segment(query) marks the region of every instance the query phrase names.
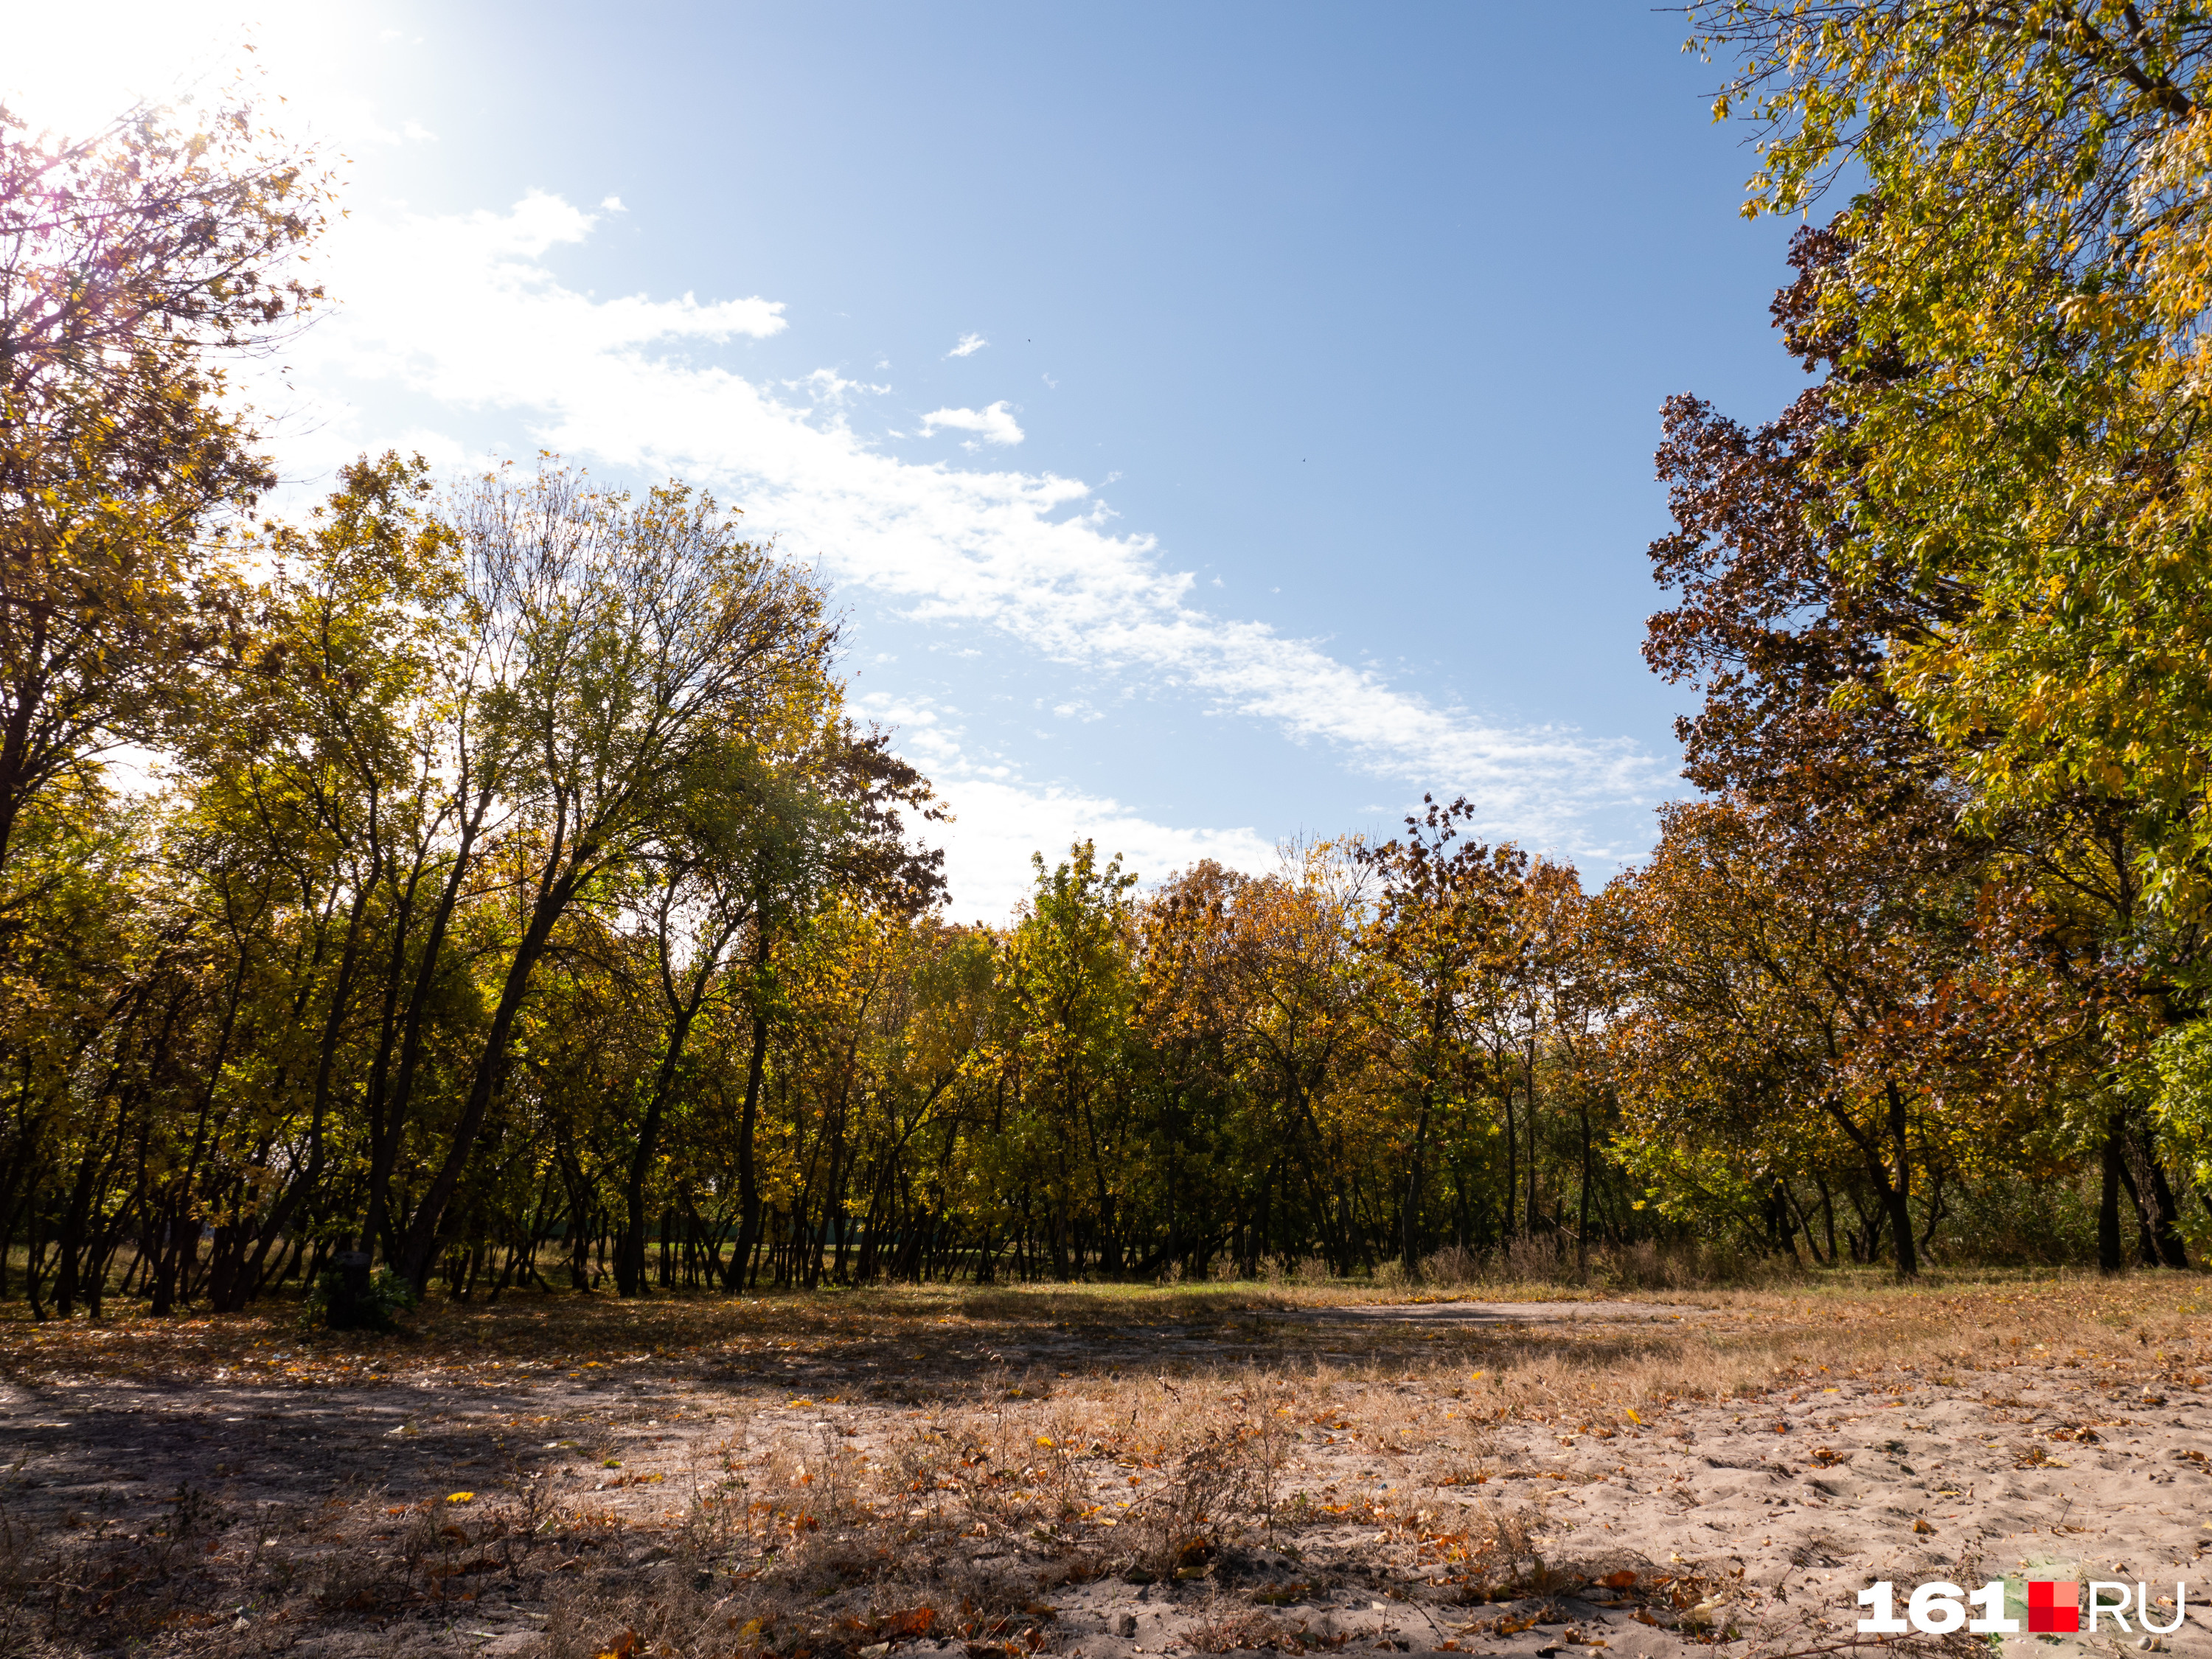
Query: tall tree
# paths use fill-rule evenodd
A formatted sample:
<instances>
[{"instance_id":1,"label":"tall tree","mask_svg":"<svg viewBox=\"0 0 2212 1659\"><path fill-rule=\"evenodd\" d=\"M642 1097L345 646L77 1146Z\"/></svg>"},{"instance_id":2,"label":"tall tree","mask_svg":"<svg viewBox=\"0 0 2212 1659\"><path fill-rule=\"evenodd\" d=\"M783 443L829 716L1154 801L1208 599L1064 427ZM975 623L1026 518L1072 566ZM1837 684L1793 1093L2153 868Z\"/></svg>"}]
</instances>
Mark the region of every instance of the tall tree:
<instances>
[{"instance_id":1,"label":"tall tree","mask_svg":"<svg viewBox=\"0 0 2212 1659\"><path fill-rule=\"evenodd\" d=\"M1384 1012L1376 1030L1411 1112L1401 1146L1402 1188L1398 1204L1400 1258L1408 1274L1417 1273L1425 1241L1420 1224L1433 1142L1447 1118L1465 1111L1484 1090L1474 1024L1479 1007L1496 1002L1498 984L1514 963L1514 899L1528 861L1516 848L1488 846L1462 835L1477 811L1463 797L1443 806L1426 795L1423 814L1407 817L1404 837L1355 849L1354 857L1380 879L1375 915L1369 926L1369 945L1395 982L1376 998Z\"/></svg>"},{"instance_id":2,"label":"tall tree","mask_svg":"<svg viewBox=\"0 0 2212 1659\"><path fill-rule=\"evenodd\" d=\"M483 623L479 726L462 734L468 763L460 787L480 801L505 800L522 926L504 958L487 1032L473 1061L464 1102L399 1243L401 1267L418 1286L427 1282L455 1196L504 1074L515 1022L556 925L573 903L665 829L684 782L704 757L768 724L789 725L793 708L820 708L833 694L826 667L836 635L817 588L761 545L742 539L711 499L672 484L639 501L591 489L574 473L549 469L522 485L489 477L461 502L458 525Z\"/></svg>"},{"instance_id":3,"label":"tall tree","mask_svg":"<svg viewBox=\"0 0 2212 1659\"><path fill-rule=\"evenodd\" d=\"M321 292L299 276L299 257L321 228L327 185L307 155L272 145L244 106L216 109L197 131L144 108L82 142L31 137L19 117L0 106L0 878L5 876L20 817L39 790L120 743L158 743L209 659L236 638L231 587L208 532L274 483L246 414L225 396L225 361L276 341Z\"/></svg>"}]
</instances>

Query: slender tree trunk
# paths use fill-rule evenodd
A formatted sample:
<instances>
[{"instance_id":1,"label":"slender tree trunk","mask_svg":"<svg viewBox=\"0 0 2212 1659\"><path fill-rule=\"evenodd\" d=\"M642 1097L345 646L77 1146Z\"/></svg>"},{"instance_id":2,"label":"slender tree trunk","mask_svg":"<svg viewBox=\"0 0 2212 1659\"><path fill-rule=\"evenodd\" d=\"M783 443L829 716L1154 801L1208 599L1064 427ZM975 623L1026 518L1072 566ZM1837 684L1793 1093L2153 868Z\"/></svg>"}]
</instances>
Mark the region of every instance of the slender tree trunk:
<instances>
[{"instance_id":1,"label":"slender tree trunk","mask_svg":"<svg viewBox=\"0 0 2212 1659\"><path fill-rule=\"evenodd\" d=\"M1403 1267L1409 1279L1419 1272L1419 1207L1425 1181L1424 1156L1433 1103L1433 1085L1425 1085L1408 1164L1401 1217L1401 1256Z\"/></svg>"},{"instance_id":2,"label":"slender tree trunk","mask_svg":"<svg viewBox=\"0 0 2212 1659\"><path fill-rule=\"evenodd\" d=\"M1888 1105L1888 1125L1894 1152L1896 1172L1893 1182L1887 1182L1886 1200L1889 1206L1899 1275L1917 1276L1918 1265L1909 1210L1910 1168L1906 1114L1901 1091L1893 1083L1884 1085Z\"/></svg>"},{"instance_id":3,"label":"slender tree trunk","mask_svg":"<svg viewBox=\"0 0 2212 1659\"><path fill-rule=\"evenodd\" d=\"M1533 1235L1539 1214L1538 1201L1538 1118L1534 1071L1535 1038L1531 1035L1525 1042L1524 1054L1528 1114L1528 1159L1526 1173L1526 1195L1523 1207L1524 1223Z\"/></svg>"},{"instance_id":4,"label":"slender tree trunk","mask_svg":"<svg viewBox=\"0 0 2212 1659\"><path fill-rule=\"evenodd\" d=\"M2190 1266L2185 1243L2179 1226L2179 1201L2168 1182L2163 1164L2153 1155L2149 1159L2150 1182L2160 1219L2156 1236L2160 1254L2166 1266L2186 1270Z\"/></svg>"},{"instance_id":5,"label":"slender tree trunk","mask_svg":"<svg viewBox=\"0 0 2212 1659\"><path fill-rule=\"evenodd\" d=\"M369 875L360 885L349 915L346 935L319 1041L311 1109L307 1156L303 1167L286 1186L260 1231L255 1249L234 1279L228 1295L217 1297L218 1311L238 1311L263 1286L264 1262L301 1206L319 1182L325 1158L325 1123L335 1068L362 951L364 915L370 894L381 878L380 870L374 864Z\"/></svg>"},{"instance_id":6,"label":"slender tree trunk","mask_svg":"<svg viewBox=\"0 0 2212 1659\"><path fill-rule=\"evenodd\" d=\"M2098 1221L2099 1267L2101 1272L2109 1275L2119 1273L2124 1266L2119 1215L2119 1195L2124 1159L2117 1120L2108 1131L2103 1152L2102 1178Z\"/></svg>"},{"instance_id":7,"label":"slender tree trunk","mask_svg":"<svg viewBox=\"0 0 2212 1659\"><path fill-rule=\"evenodd\" d=\"M1581 1176L1577 1243L1577 1272L1578 1283L1588 1285L1588 1241L1590 1193L1592 1180L1592 1139L1587 1103L1579 1107L1582 1146Z\"/></svg>"},{"instance_id":8,"label":"slender tree trunk","mask_svg":"<svg viewBox=\"0 0 2212 1659\"><path fill-rule=\"evenodd\" d=\"M738 1152L740 1212L739 1245L732 1262L732 1280L730 1289L740 1288L737 1278L740 1270L757 1276L755 1259L762 1237L762 1218L755 1148L757 1114L769 1026L766 1012L757 1012L752 1022L752 1048L741 1113ZM759 954L764 960L767 950L764 944Z\"/></svg>"},{"instance_id":9,"label":"slender tree trunk","mask_svg":"<svg viewBox=\"0 0 2212 1659\"><path fill-rule=\"evenodd\" d=\"M616 1278L618 1294L628 1298L643 1294L646 1289L646 1191L656 1152L659 1134L667 1101L672 1091L689 1030L701 1002L696 994L672 1022L661 1061L658 1066L644 1118L633 1146L625 1183L626 1223L617 1251Z\"/></svg>"},{"instance_id":10,"label":"slender tree trunk","mask_svg":"<svg viewBox=\"0 0 2212 1659\"><path fill-rule=\"evenodd\" d=\"M549 942L552 929L585 874L588 849L580 849L568 873L539 896L506 976L489 1031L477 1061L467 1100L446 1156L418 1206L403 1241L401 1267L419 1297L426 1291L451 1202L485 1120L505 1066L513 1030L537 963Z\"/></svg>"},{"instance_id":11,"label":"slender tree trunk","mask_svg":"<svg viewBox=\"0 0 2212 1659\"><path fill-rule=\"evenodd\" d=\"M480 793L473 811L462 825L453 862L439 895L401 1022L397 1068L387 1091L385 1082L392 1036L390 1012L398 985L404 981L407 924L412 911L416 879L410 877L393 933L384 1030L369 1080L368 1096L371 1156L362 1248L384 1253L388 1261L398 1264L403 1253L391 1190L423 1045L424 1026L433 996L444 940L472 866L475 844L493 797L488 789Z\"/></svg>"},{"instance_id":12,"label":"slender tree trunk","mask_svg":"<svg viewBox=\"0 0 2212 1659\"><path fill-rule=\"evenodd\" d=\"M1500 1237L1501 1245L1508 1245L1516 1235L1515 1217L1517 1192L1518 1132L1514 1104L1515 1093L1509 1081L1504 1091L1507 1165L1504 1194Z\"/></svg>"}]
</instances>

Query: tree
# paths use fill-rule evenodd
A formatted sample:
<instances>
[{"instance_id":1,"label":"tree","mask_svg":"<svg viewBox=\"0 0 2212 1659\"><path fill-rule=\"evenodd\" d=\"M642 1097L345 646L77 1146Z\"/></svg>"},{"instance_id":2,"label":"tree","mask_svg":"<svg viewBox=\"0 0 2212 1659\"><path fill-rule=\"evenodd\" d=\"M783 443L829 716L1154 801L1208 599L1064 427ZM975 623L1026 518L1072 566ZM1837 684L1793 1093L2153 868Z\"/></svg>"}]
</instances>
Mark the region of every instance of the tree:
<instances>
[{"instance_id":1,"label":"tree","mask_svg":"<svg viewBox=\"0 0 2212 1659\"><path fill-rule=\"evenodd\" d=\"M636 856L646 878L657 986L664 1012L661 1050L632 1150L625 1194L628 1218L616 1274L623 1295L643 1291L647 1178L659 1150L661 1121L675 1094L690 1029L714 997L749 1000L756 1018L738 1154L745 1231L738 1255L747 1255L759 1221L750 1126L757 1111L760 1062L766 1052L771 988L729 975L730 957L749 931L756 945L756 969L764 969L779 939L839 894L909 920L942 896L941 854L908 847L900 807L932 813L930 788L919 773L889 754L880 733L860 734L835 713L815 726L777 732L764 720L745 733L745 746L699 756L673 795L665 828ZM791 713L816 713L814 704L796 703Z\"/></svg>"},{"instance_id":2,"label":"tree","mask_svg":"<svg viewBox=\"0 0 2212 1659\"><path fill-rule=\"evenodd\" d=\"M1723 1218L1751 1212L1796 1171L1857 1173L1879 1207L1868 1237L1887 1226L1900 1273L1918 1270L1911 1199L1917 1181L1978 1175L2034 1129L2040 1110L2033 1032L1997 984L1978 927L1980 890L1972 850L1949 863L1888 824L1726 799L1663 807L1662 841L1649 866L1615 878L1607 904L1623 1010L1610 1039L1635 1162L1680 1214ZM1925 1223L1931 1231L1940 1208L1930 1192Z\"/></svg>"},{"instance_id":3,"label":"tree","mask_svg":"<svg viewBox=\"0 0 2212 1659\"><path fill-rule=\"evenodd\" d=\"M1399 1204L1400 1259L1409 1275L1418 1273L1424 1238L1419 1226L1432 1139L1442 1116L1460 1112L1482 1089L1474 1025L1480 1006L1496 1003L1495 988L1516 958L1513 902L1528 861L1517 849L1460 839L1477 810L1462 797L1443 807L1425 795L1424 814L1407 817L1405 838L1354 849L1353 858L1379 878L1379 894L1367 941L1393 982L1378 989L1377 1037L1410 1108L1412 1121L1400 1148L1403 1185Z\"/></svg>"},{"instance_id":4,"label":"tree","mask_svg":"<svg viewBox=\"0 0 2212 1659\"><path fill-rule=\"evenodd\" d=\"M1097 1239L1107 1267L1118 1267L1122 1218L1117 1212L1129 1124L1131 1028L1138 993L1133 956L1134 920L1127 895L1137 877L1123 871L1118 855L1100 866L1092 842L1075 843L1069 859L1048 870L1041 853L1033 856L1036 885L1024 915L1004 940L994 976L1010 1021L997 1057L1007 1082L1013 1115L1006 1152L1013 1161L999 1179L1026 1206L1032 1194L1049 1218L1048 1241L1055 1278L1071 1277L1085 1235Z\"/></svg>"},{"instance_id":5,"label":"tree","mask_svg":"<svg viewBox=\"0 0 2212 1659\"><path fill-rule=\"evenodd\" d=\"M272 344L321 294L297 275L299 255L320 229L327 186L307 155L276 147L243 106L216 109L199 131L179 129L162 112L143 108L82 143L28 137L20 118L0 107L0 878L5 877L20 817L35 793L119 743L155 743L178 717L203 667L236 645L235 598L208 530L225 514L243 512L273 481L246 416L225 402L224 356Z\"/></svg>"},{"instance_id":6,"label":"tree","mask_svg":"<svg viewBox=\"0 0 2212 1659\"><path fill-rule=\"evenodd\" d=\"M1981 806L2030 809L2069 794L2128 807L2151 902L2188 911L2212 895L2203 869L2212 825L2203 809L2212 708L2204 690L2212 625L2203 601L2209 484L2201 432L2209 150L2199 103L2212 64L2212 26L2190 4L2039 0L1992 8L1947 0L1794 6L1719 5L1698 13L1708 43L1741 59L1718 110L1746 109L1768 132L1752 210L1802 210L1848 161L1868 179L1833 228L1850 257L1825 263L1810 300L1814 325L1835 351L1829 432L1818 448L1819 524L1848 531L1838 548L1850 583L1936 600L1938 623L1897 638L1884 672L1887 686L1945 747Z\"/></svg>"},{"instance_id":7,"label":"tree","mask_svg":"<svg viewBox=\"0 0 2212 1659\"><path fill-rule=\"evenodd\" d=\"M1818 714L1866 757L1859 775L1955 845L1954 817L1986 844L1990 878L2014 890L1986 906L2015 936L1990 948L2045 982L2046 1049L2076 1053L2081 1081L2058 1100L2077 1133L2104 1149L2103 1265L2121 1266L2118 1191L2134 1194L2153 1260L2182 1258L2138 1051L2151 1033L2197 1015L2204 886L2203 505L2194 370L2203 299L2204 125L2197 110L2212 54L2212 32L2189 6L1937 3L1705 8L1707 41L1741 57L1718 109L1747 108L1769 135L1752 210L1806 207L1849 160L1869 183L1824 232L1800 234L1799 279L1776 308L1821 386L1723 463L1725 423L1690 410L1674 451L1687 568L1706 535L1729 544L1790 649L1818 641L1792 599L1839 623L1853 658L1813 677ZM1805 747L1790 723L1736 698L1729 744L1735 755ZM1695 603L1653 638L1671 671L1728 641ZM1783 683L1772 650L1753 678Z\"/></svg>"},{"instance_id":8,"label":"tree","mask_svg":"<svg viewBox=\"0 0 2212 1659\"><path fill-rule=\"evenodd\" d=\"M441 1243L449 1208L491 1108L533 973L564 913L666 827L683 783L708 754L768 727L800 722L834 695L825 670L836 635L817 588L759 545L739 538L712 500L675 484L653 490L642 503L588 489L575 474L549 469L520 487L494 475L462 502L459 526L480 613L481 724L462 729L457 799L509 802L505 847L513 855L522 926L505 958L487 1032L472 1066L465 1102L399 1245L402 1269L421 1288Z\"/></svg>"}]
</instances>

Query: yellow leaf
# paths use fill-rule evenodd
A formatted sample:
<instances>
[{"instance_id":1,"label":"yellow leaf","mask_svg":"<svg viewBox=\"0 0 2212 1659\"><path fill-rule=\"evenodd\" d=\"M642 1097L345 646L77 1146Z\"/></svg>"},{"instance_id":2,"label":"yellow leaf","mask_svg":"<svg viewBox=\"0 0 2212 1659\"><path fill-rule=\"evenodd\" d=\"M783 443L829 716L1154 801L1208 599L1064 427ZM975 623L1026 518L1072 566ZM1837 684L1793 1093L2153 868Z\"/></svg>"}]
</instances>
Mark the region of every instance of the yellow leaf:
<instances>
[{"instance_id":1,"label":"yellow leaf","mask_svg":"<svg viewBox=\"0 0 2212 1659\"><path fill-rule=\"evenodd\" d=\"M472 1502L475 1495L472 1492L463 1491L449 1493L445 1501L452 1504L464 1504Z\"/></svg>"}]
</instances>

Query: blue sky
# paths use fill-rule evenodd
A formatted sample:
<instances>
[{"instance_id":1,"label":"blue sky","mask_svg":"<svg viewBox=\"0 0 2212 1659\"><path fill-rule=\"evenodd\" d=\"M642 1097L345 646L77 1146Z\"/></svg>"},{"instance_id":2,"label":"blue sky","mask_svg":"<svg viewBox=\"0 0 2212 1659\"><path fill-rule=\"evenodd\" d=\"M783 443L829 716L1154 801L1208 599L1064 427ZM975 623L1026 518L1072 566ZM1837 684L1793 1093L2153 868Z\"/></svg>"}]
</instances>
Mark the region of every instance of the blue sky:
<instances>
[{"instance_id":1,"label":"blue sky","mask_svg":"<svg viewBox=\"0 0 2212 1659\"><path fill-rule=\"evenodd\" d=\"M1740 218L1744 136L1707 118L1718 68L1682 55L1680 17L1596 0L1577 5L836 6L111 6L49 15L37 83L9 89L35 118L81 125L137 92L166 94L181 64L230 64L246 28L284 121L346 155L345 220L321 258L337 305L256 391L300 491L362 447L416 447L453 470L547 446L623 483L676 474L707 483L832 582L848 616L852 694L936 779L958 819L947 834L957 915L1002 916L1026 884L1028 852L1092 833L1152 878L1203 854L1261 867L1285 836L1390 830L1425 790L1471 795L1490 834L1576 860L1596 879L1649 847L1654 804L1680 788L1670 723L1683 695L1650 677L1637 650L1653 590L1644 550L1666 521L1650 460L1662 398L1692 389L1747 418L1769 414L1803 384L1766 325L1789 226Z\"/></svg>"}]
</instances>

